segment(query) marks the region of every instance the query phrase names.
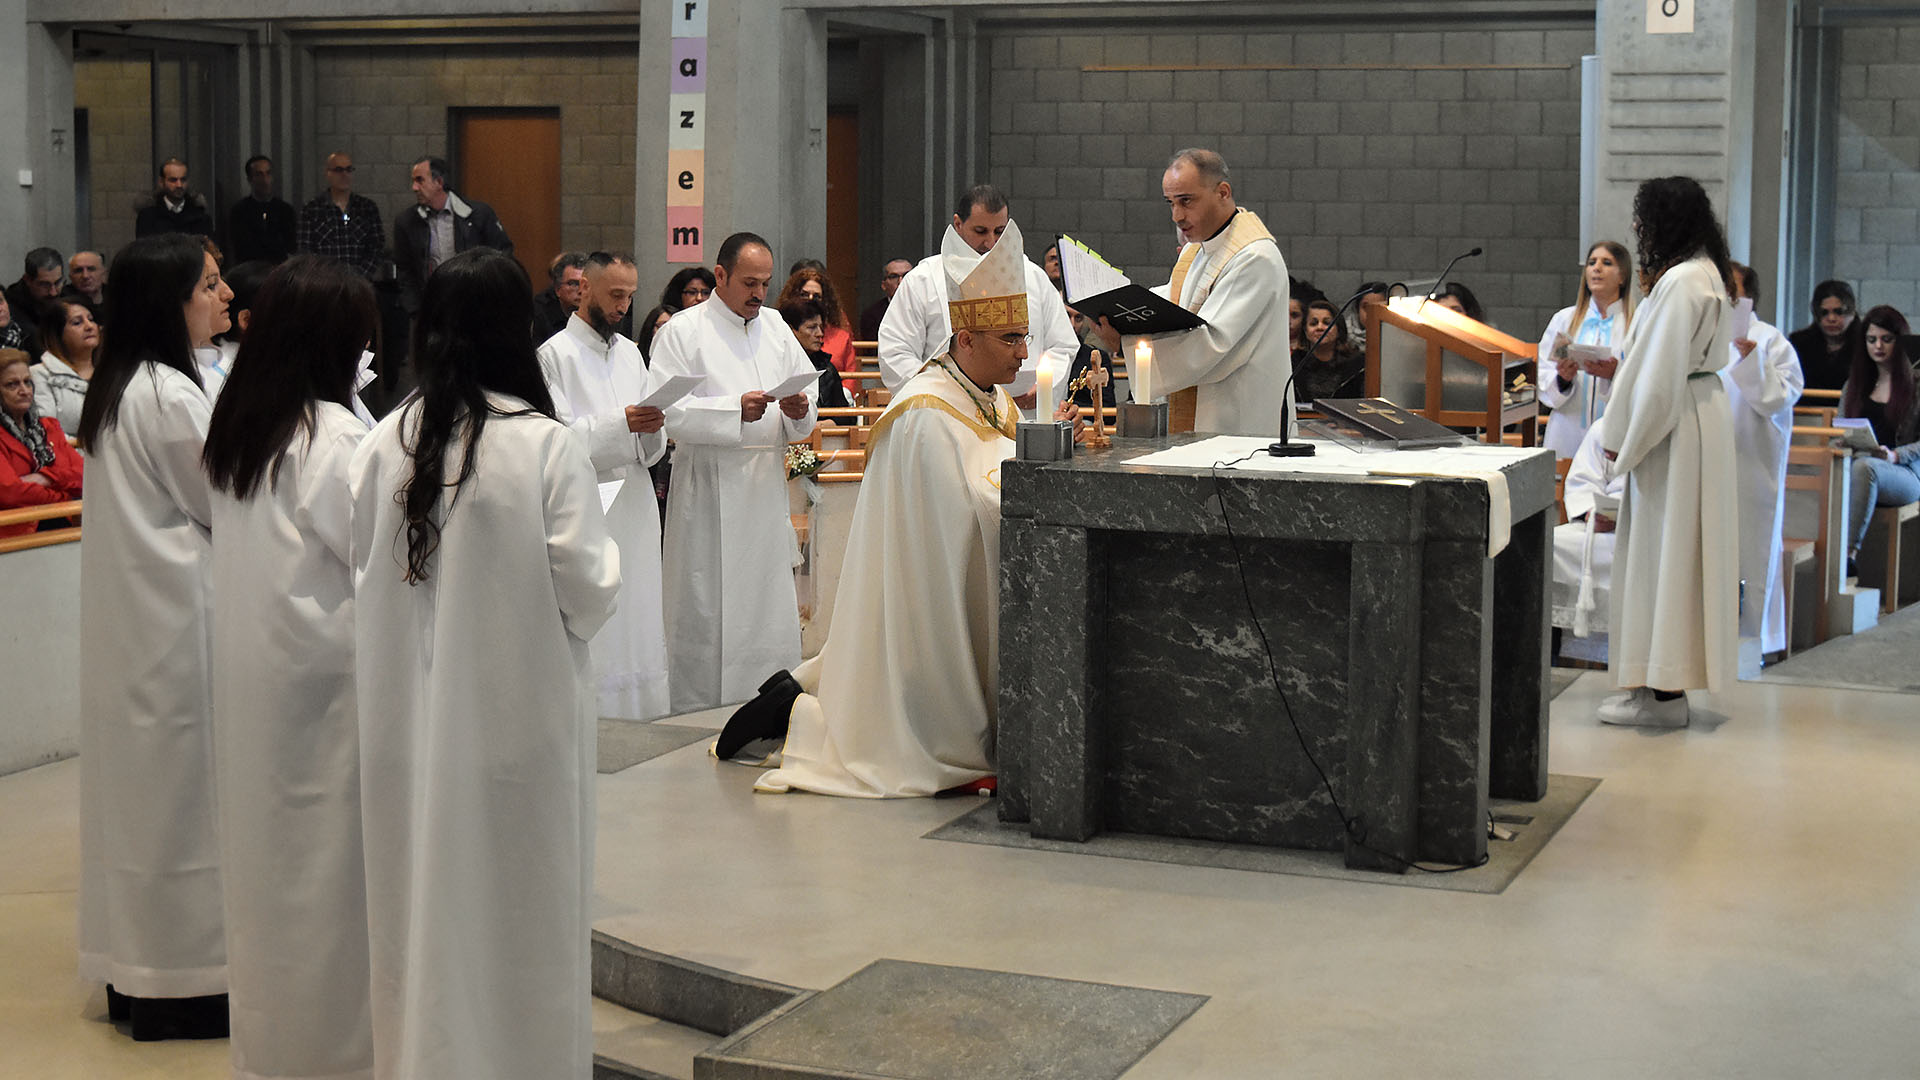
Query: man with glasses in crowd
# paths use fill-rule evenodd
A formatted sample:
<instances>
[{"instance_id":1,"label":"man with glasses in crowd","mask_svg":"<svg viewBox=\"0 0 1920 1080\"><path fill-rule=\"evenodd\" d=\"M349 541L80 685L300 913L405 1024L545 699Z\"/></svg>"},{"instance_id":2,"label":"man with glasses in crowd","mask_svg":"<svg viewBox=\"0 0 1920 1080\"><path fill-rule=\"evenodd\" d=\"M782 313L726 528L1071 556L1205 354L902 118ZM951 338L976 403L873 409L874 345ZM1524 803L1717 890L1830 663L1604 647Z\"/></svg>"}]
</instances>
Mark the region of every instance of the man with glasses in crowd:
<instances>
[{"instance_id":1,"label":"man with glasses in crowd","mask_svg":"<svg viewBox=\"0 0 1920 1080\"><path fill-rule=\"evenodd\" d=\"M903 278L914 267L911 261L904 259L894 259L885 264L881 281L883 295L862 312L860 323L860 341L877 341L879 330L891 300L896 293Z\"/></svg>"},{"instance_id":2,"label":"man with glasses in crowd","mask_svg":"<svg viewBox=\"0 0 1920 1080\"><path fill-rule=\"evenodd\" d=\"M296 237L296 252L338 258L363 277L373 281L378 277L384 249L384 233L378 208L371 199L352 193L354 165L350 154L338 151L327 156L325 178L328 189L300 208Z\"/></svg>"},{"instance_id":3,"label":"man with glasses in crowd","mask_svg":"<svg viewBox=\"0 0 1920 1080\"><path fill-rule=\"evenodd\" d=\"M1805 380L1805 389L1841 390L1847 380L1851 358L1852 337L1855 326L1856 299L1852 289L1844 280L1826 280L1815 286L1811 304L1813 322L1789 335L1788 339L1798 355Z\"/></svg>"}]
</instances>

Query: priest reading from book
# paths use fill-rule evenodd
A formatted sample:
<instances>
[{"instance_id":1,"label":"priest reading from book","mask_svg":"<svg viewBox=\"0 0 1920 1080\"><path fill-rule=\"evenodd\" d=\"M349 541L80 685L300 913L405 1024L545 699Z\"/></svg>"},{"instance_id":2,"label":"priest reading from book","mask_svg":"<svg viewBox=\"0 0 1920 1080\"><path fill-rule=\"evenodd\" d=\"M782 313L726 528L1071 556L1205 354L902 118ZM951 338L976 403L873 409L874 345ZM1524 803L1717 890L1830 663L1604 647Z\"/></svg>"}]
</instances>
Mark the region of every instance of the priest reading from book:
<instances>
[{"instance_id":1,"label":"priest reading from book","mask_svg":"<svg viewBox=\"0 0 1920 1080\"><path fill-rule=\"evenodd\" d=\"M925 796L979 781L994 774L1001 463L1014 452L1015 406L1008 390L1029 352L1029 312L1018 229L1010 226L999 244L965 276L949 308L954 334L943 351L907 383L875 425L844 561L863 570L842 578L829 637L819 654L790 672L777 671L730 720L712 750L721 759L779 764L755 784L763 793L799 790L867 798ZM1076 408L1063 403L1053 417L1074 422L1076 439L1082 435ZM768 758L771 742L785 736L784 751Z\"/></svg>"},{"instance_id":2,"label":"priest reading from book","mask_svg":"<svg viewBox=\"0 0 1920 1080\"><path fill-rule=\"evenodd\" d=\"M882 320L877 343L883 383L894 394L932 358L943 353L954 327L949 327L948 302L959 297L959 285L1009 231L1018 236L1005 196L992 185L977 185L960 197L949 228L943 230L942 253L924 259L903 278ZM1019 376L1009 388L1024 409L1032 409L1037 367L1044 362L1054 366L1056 383L1061 385L1080 345L1061 298L1044 271L1016 248L1023 275L1018 285L1027 299L1028 324L1033 342Z\"/></svg>"},{"instance_id":3,"label":"priest reading from book","mask_svg":"<svg viewBox=\"0 0 1920 1080\"><path fill-rule=\"evenodd\" d=\"M1151 343L1151 397L1159 398L1197 387L1194 430L1223 434L1267 436L1293 432L1293 422L1287 386L1292 372L1288 322L1289 275L1277 242L1256 214L1236 205L1226 162L1213 150L1190 148L1175 153L1163 174L1162 190L1184 245L1167 284L1152 291L1199 315L1205 324L1193 329L1127 340L1102 316L1099 333L1107 348L1129 357L1129 376L1138 383L1137 345L1144 340Z\"/></svg>"}]
</instances>

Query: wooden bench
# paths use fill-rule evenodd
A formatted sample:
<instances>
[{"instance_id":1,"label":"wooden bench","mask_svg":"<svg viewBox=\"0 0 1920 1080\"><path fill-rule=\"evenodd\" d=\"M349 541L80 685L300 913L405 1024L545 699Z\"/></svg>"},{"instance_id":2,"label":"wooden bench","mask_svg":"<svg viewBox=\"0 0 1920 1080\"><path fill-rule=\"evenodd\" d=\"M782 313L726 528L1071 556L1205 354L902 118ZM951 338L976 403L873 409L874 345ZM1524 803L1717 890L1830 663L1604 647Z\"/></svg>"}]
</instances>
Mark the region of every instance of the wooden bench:
<instances>
[{"instance_id":1,"label":"wooden bench","mask_svg":"<svg viewBox=\"0 0 1920 1080\"><path fill-rule=\"evenodd\" d=\"M82 511L82 500L64 502L0 511L0 527L71 518L78 519ZM80 540L81 526L74 526L33 532L0 539L0 553L24 550Z\"/></svg>"},{"instance_id":2,"label":"wooden bench","mask_svg":"<svg viewBox=\"0 0 1920 1080\"><path fill-rule=\"evenodd\" d=\"M1868 538L1878 535L1884 542L1884 569L1879 584L1881 591L1881 612L1888 615L1910 600L1904 599L1904 593L1915 591L1915 581L1902 582L1903 533L1907 523L1920 519L1920 504L1879 507L1872 513L1868 528Z\"/></svg>"}]
</instances>

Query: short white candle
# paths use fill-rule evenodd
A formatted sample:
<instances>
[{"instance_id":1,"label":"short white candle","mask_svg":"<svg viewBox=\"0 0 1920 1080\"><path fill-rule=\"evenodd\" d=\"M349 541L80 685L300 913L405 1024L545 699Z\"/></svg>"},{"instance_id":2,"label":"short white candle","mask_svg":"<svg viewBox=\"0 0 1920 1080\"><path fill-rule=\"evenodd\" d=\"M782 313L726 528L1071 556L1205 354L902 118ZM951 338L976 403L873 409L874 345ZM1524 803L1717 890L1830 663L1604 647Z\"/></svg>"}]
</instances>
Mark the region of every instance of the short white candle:
<instances>
[{"instance_id":1,"label":"short white candle","mask_svg":"<svg viewBox=\"0 0 1920 1080\"><path fill-rule=\"evenodd\" d=\"M1037 373L1037 384L1036 419L1044 424L1053 420L1055 411L1054 392L1054 371L1048 363L1042 363Z\"/></svg>"},{"instance_id":2,"label":"short white candle","mask_svg":"<svg viewBox=\"0 0 1920 1080\"><path fill-rule=\"evenodd\" d=\"M1152 347L1150 341L1141 338L1135 345L1133 364L1133 370L1130 374L1134 382L1134 400L1139 403L1151 403L1153 399L1151 377Z\"/></svg>"}]
</instances>

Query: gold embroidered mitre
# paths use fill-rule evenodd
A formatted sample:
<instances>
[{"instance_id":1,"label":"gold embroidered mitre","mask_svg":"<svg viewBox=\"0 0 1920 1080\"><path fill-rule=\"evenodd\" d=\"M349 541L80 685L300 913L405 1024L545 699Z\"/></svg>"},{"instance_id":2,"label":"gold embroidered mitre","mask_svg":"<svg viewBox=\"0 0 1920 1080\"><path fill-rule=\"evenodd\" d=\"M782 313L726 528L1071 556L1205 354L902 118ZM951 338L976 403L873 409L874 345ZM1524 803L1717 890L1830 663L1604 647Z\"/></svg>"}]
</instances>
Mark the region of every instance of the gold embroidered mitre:
<instances>
[{"instance_id":1,"label":"gold embroidered mitre","mask_svg":"<svg viewBox=\"0 0 1920 1080\"><path fill-rule=\"evenodd\" d=\"M958 285L958 297L949 301L951 330L988 331L1023 329L1029 325L1023 242L1018 226L1009 219L1007 227L994 246Z\"/></svg>"}]
</instances>

